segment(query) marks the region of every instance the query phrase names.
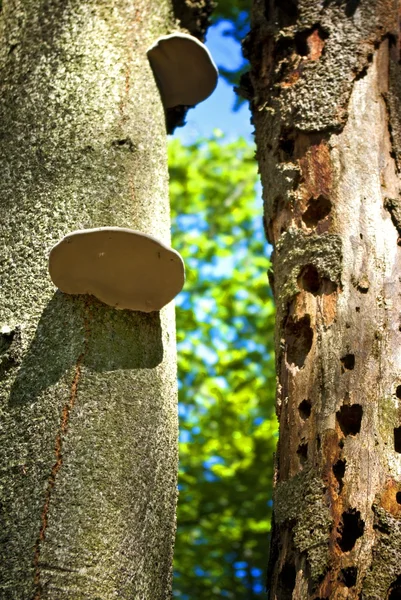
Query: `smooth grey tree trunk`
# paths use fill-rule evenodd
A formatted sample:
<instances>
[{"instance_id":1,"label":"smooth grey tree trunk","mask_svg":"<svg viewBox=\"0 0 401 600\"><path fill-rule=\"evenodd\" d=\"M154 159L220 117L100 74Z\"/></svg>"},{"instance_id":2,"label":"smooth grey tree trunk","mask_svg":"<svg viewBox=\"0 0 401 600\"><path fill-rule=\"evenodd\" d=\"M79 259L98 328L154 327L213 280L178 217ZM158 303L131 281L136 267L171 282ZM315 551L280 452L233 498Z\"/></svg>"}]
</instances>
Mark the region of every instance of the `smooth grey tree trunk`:
<instances>
[{"instance_id":1,"label":"smooth grey tree trunk","mask_svg":"<svg viewBox=\"0 0 401 600\"><path fill-rule=\"evenodd\" d=\"M163 600L171 596L171 568L175 523L177 456L177 431L174 308L172 304L157 314L113 310L90 297L73 297L57 292L48 276L47 262L50 248L67 233L79 229L112 225L135 228L169 243L169 217L165 122L159 94L145 52L158 36L170 32L174 21L169 0L3 0L0 16L0 452L0 599L5 600L102 599Z\"/></svg>"},{"instance_id":2,"label":"smooth grey tree trunk","mask_svg":"<svg viewBox=\"0 0 401 600\"><path fill-rule=\"evenodd\" d=\"M271 600L395 600L401 598L401 208L400 196L401 148L401 82L398 21L400 6L397 0L264 0L254 0L252 31L245 45L252 67L250 88L260 168L264 188L266 231L273 248L274 292L277 305L276 346L277 370L277 411L280 424L274 500L274 520L268 581Z\"/></svg>"}]
</instances>

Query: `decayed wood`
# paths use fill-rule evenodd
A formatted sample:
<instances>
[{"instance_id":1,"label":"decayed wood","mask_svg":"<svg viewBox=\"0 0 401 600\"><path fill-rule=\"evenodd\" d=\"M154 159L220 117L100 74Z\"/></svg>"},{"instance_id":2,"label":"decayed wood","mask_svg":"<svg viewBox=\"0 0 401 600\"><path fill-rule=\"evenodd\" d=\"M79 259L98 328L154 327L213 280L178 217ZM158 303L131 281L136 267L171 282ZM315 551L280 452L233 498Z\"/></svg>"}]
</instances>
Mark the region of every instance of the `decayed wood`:
<instances>
[{"instance_id":1,"label":"decayed wood","mask_svg":"<svg viewBox=\"0 0 401 600\"><path fill-rule=\"evenodd\" d=\"M338 599L394 600L401 597L401 357L400 140L398 2L368 0L340 2L307 0L264 3L254 0L252 31L245 45L252 64L250 89L261 175L264 187L266 232L273 247L274 290L277 307L276 344L277 376L277 412L280 424L274 502L274 523L268 580L271 600Z\"/></svg>"}]
</instances>

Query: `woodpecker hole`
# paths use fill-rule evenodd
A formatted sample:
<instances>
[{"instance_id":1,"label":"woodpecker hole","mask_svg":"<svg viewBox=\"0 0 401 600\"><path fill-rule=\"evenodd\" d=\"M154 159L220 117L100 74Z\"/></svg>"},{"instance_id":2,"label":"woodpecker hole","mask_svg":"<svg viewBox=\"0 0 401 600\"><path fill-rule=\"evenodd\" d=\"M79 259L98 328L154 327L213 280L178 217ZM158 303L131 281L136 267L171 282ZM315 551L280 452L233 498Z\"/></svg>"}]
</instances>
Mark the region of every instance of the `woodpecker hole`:
<instances>
[{"instance_id":1,"label":"woodpecker hole","mask_svg":"<svg viewBox=\"0 0 401 600\"><path fill-rule=\"evenodd\" d=\"M313 341L313 331L310 325L310 315L306 315L297 321L295 321L292 317L288 318L285 328L286 350L286 357L287 363L302 368L311 349Z\"/></svg>"},{"instance_id":2,"label":"woodpecker hole","mask_svg":"<svg viewBox=\"0 0 401 600\"><path fill-rule=\"evenodd\" d=\"M301 466L303 466L307 461L308 448L308 444L307 443L303 443L298 446L297 453Z\"/></svg>"},{"instance_id":3,"label":"woodpecker hole","mask_svg":"<svg viewBox=\"0 0 401 600\"><path fill-rule=\"evenodd\" d=\"M333 466L333 472L335 476L339 486L339 495L342 491L343 487L343 478L345 474L346 464L346 460L344 459L339 459Z\"/></svg>"},{"instance_id":4,"label":"woodpecker hole","mask_svg":"<svg viewBox=\"0 0 401 600\"><path fill-rule=\"evenodd\" d=\"M344 370L353 370L355 366L355 355L353 354L347 354L340 359L343 366Z\"/></svg>"},{"instance_id":5,"label":"woodpecker hole","mask_svg":"<svg viewBox=\"0 0 401 600\"><path fill-rule=\"evenodd\" d=\"M303 420L305 420L309 418L311 413L311 403L308 399L304 399L300 404L298 408L299 412L300 415Z\"/></svg>"},{"instance_id":6,"label":"woodpecker hole","mask_svg":"<svg viewBox=\"0 0 401 600\"><path fill-rule=\"evenodd\" d=\"M398 385L396 389L396 395L398 399L401 399L401 385Z\"/></svg>"},{"instance_id":7,"label":"woodpecker hole","mask_svg":"<svg viewBox=\"0 0 401 600\"><path fill-rule=\"evenodd\" d=\"M293 157L294 153L295 146L295 142L293 138L289 137L292 134L285 132L281 138L280 138L278 147L279 149L279 156L281 161L284 162L291 161Z\"/></svg>"},{"instance_id":8,"label":"woodpecker hole","mask_svg":"<svg viewBox=\"0 0 401 600\"><path fill-rule=\"evenodd\" d=\"M334 292L336 288L335 284L327 278L321 277L316 267L312 264L308 264L302 268L297 280L299 288L304 290L314 295L328 295Z\"/></svg>"},{"instance_id":9,"label":"woodpecker hole","mask_svg":"<svg viewBox=\"0 0 401 600\"><path fill-rule=\"evenodd\" d=\"M298 278L298 286L302 289L313 294L313 295L317 295L319 291L321 283L319 274L315 266L311 264L304 266Z\"/></svg>"},{"instance_id":10,"label":"woodpecker hole","mask_svg":"<svg viewBox=\"0 0 401 600\"><path fill-rule=\"evenodd\" d=\"M277 592L280 599L285 600L292 600L292 594L295 587L296 577L296 573L295 566L290 563L285 563L280 573L279 578L279 584Z\"/></svg>"},{"instance_id":11,"label":"woodpecker hole","mask_svg":"<svg viewBox=\"0 0 401 600\"><path fill-rule=\"evenodd\" d=\"M401 427L397 427L399 428L394 428L394 446L395 452L400 453L401 453Z\"/></svg>"},{"instance_id":12,"label":"woodpecker hole","mask_svg":"<svg viewBox=\"0 0 401 600\"><path fill-rule=\"evenodd\" d=\"M307 227L311 228L314 227L330 213L332 205L329 199L323 196L320 196L316 199L310 199L308 207L304 213L303 212L302 218Z\"/></svg>"},{"instance_id":13,"label":"woodpecker hole","mask_svg":"<svg viewBox=\"0 0 401 600\"><path fill-rule=\"evenodd\" d=\"M400 491L396 493L396 502L399 504L401 504L401 491Z\"/></svg>"},{"instance_id":14,"label":"woodpecker hole","mask_svg":"<svg viewBox=\"0 0 401 600\"><path fill-rule=\"evenodd\" d=\"M297 32L295 36L295 46L298 55L307 57L313 60L317 60L320 56L323 50L325 43L325 41L328 37L328 32L323 29L319 25L315 25L314 27Z\"/></svg>"},{"instance_id":15,"label":"woodpecker hole","mask_svg":"<svg viewBox=\"0 0 401 600\"><path fill-rule=\"evenodd\" d=\"M355 435L360 432L362 418L363 412L362 406L358 404L351 405L343 405L340 409L336 414L337 420L344 435L346 436L351 435Z\"/></svg>"},{"instance_id":16,"label":"woodpecker hole","mask_svg":"<svg viewBox=\"0 0 401 600\"><path fill-rule=\"evenodd\" d=\"M364 521L361 519L360 512L355 509L350 509L342 513L342 520L338 529L340 535L338 539L338 544L342 552L348 552L353 549L358 538L362 537L364 530Z\"/></svg>"},{"instance_id":17,"label":"woodpecker hole","mask_svg":"<svg viewBox=\"0 0 401 600\"><path fill-rule=\"evenodd\" d=\"M341 579L347 588L351 588L355 586L357 578L357 568L355 567L346 567L348 568L343 568L341 571Z\"/></svg>"}]
</instances>

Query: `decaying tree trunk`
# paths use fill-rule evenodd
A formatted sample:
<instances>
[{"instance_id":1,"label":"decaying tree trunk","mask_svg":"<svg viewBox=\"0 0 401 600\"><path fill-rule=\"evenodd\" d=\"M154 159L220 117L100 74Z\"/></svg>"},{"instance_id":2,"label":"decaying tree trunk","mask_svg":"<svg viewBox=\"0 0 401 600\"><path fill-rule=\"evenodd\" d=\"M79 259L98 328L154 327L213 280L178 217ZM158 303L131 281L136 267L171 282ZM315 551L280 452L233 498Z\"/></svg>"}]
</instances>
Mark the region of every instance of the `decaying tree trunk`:
<instances>
[{"instance_id":1,"label":"decaying tree trunk","mask_svg":"<svg viewBox=\"0 0 401 600\"><path fill-rule=\"evenodd\" d=\"M0 518L0 597L5 600L110 599L163 600L171 596L171 568L175 523L177 455L177 432L174 306L149 314L114 310L90 297L71 297L56 291L50 280L47 265L49 249L66 234L77 229L111 225L129 227L154 235L169 244L169 217L165 121L159 94L146 55L147 48L175 25L169 0L3 0L0 16L0 397Z\"/></svg>"},{"instance_id":2,"label":"decaying tree trunk","mask_svg":"<svg viewBox=\"0 0 401 600\"><path fill-rule=\"evenodd\" d=\"M398 23L400 6L396 0L254 0L252 31L244 46L251 61L252 106L260 168L264 189L266 230L273 247L274 292L277 305L276 347L277 365L277 411L280 424L274 503L274 524L268 581L271 599L338 599L393 600L401 598L401 241L400 173L401 169L401 79Z\"/></svg>"}]
</instances>

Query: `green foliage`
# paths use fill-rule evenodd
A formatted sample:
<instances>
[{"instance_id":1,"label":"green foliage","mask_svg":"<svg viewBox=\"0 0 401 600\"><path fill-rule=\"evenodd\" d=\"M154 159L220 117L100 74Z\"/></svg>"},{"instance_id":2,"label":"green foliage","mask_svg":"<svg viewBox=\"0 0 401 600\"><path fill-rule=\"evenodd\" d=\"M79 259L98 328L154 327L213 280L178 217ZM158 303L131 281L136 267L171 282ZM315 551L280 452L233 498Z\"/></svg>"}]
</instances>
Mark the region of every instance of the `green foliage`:
<instances>
[{"instance_id":1,"label":"green foliage","mask_svg":"<svg viewBox=\"0 0 401 600\"><path fill-rule=\"evenodd\" d=\"M261 207L255 203L257 175L252 148L243 139L227 143L217 133L214 138L185 147L176 139L170 143L170 160L173 245L182 255L186 263L187 281L183 293L178 297L177 317L180 423L180 457L178 531L175 558L175 596L180 599L208 600L219 597L249 600L261 596L266 565L272 489L272 458L276 442L276 421L274 413L273 305L266 274L269 264L261 223Z\"/></svg>"}]
</instances>

